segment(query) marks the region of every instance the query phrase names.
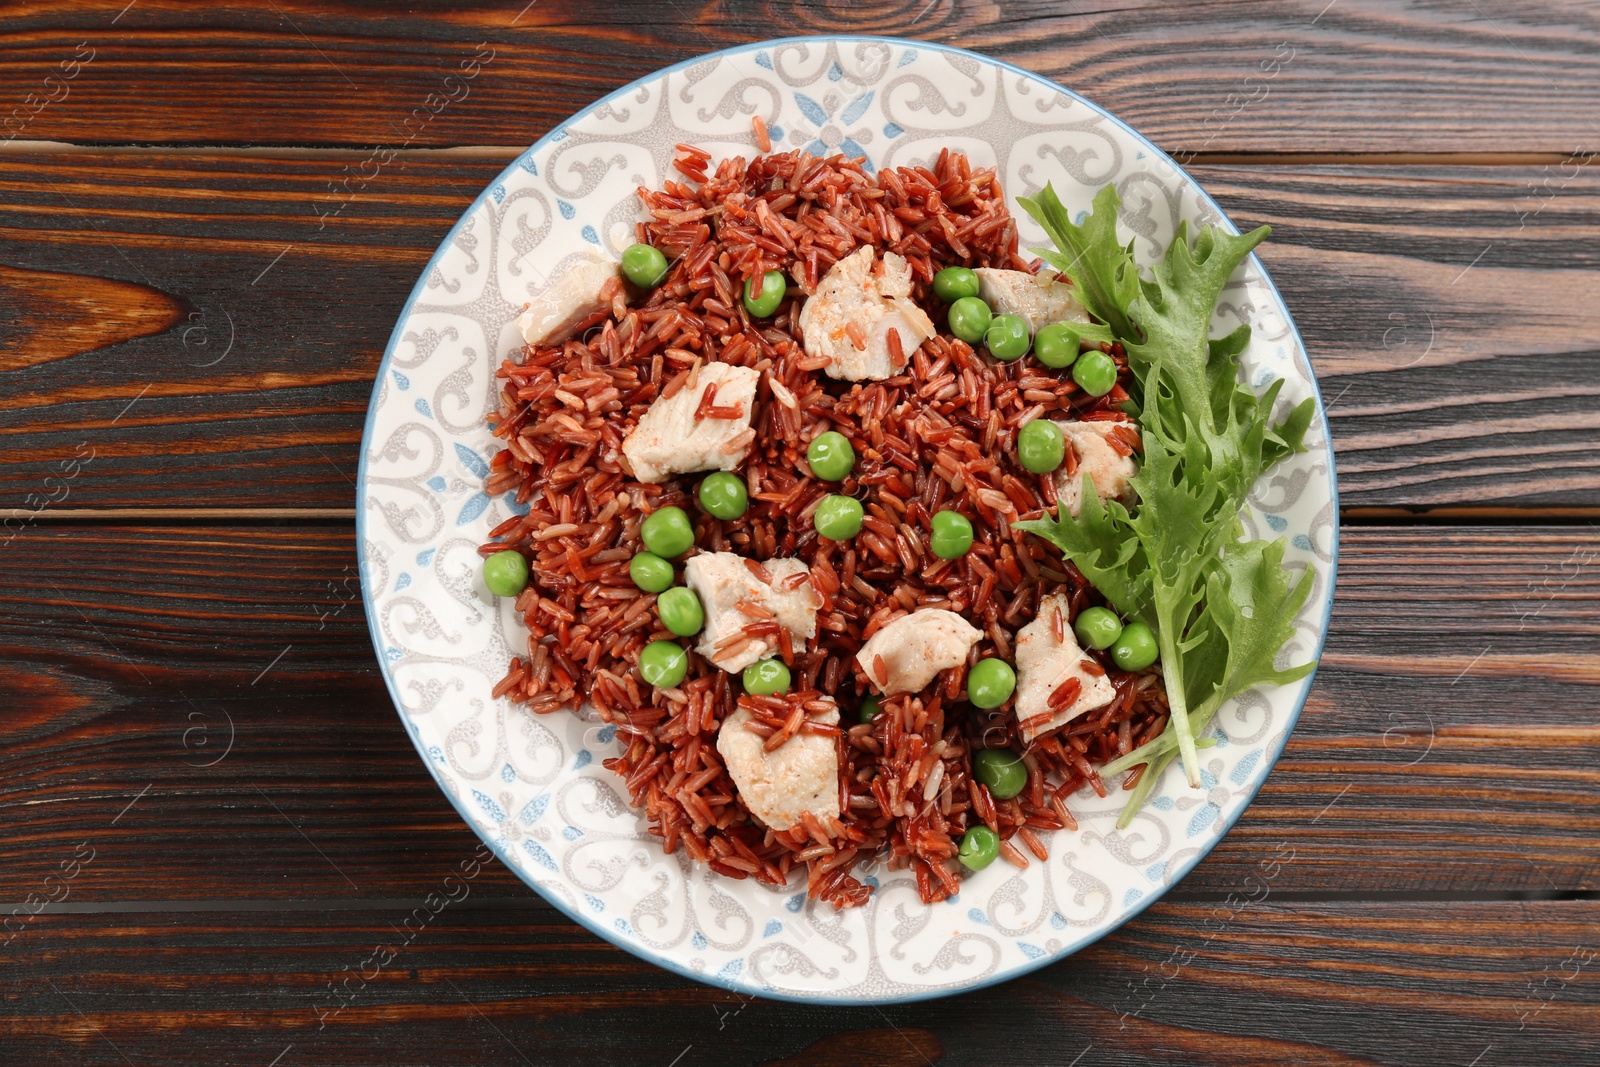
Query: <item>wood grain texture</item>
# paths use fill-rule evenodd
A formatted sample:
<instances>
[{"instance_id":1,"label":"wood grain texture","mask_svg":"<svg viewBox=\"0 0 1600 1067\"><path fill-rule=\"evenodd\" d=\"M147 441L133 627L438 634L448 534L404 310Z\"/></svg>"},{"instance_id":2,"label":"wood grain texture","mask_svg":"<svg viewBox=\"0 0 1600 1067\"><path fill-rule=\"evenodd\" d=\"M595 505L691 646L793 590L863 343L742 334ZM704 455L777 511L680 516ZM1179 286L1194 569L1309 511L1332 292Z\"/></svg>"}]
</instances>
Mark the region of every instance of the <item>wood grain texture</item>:
<instances>
[{"instance_id":1,"label":"wood grain texture","mask_svg":"<svg viewBox=\"0 0 1600 1067\"><path fill-rule=\"evenodd\" d=\"M449 872L476 842L427 774L400 725L378 674L360 606L352 532L337 527L225 528L56 527L25 531L0 550L0 656L8 665L7 746L0 750L0 820L7 828L0 900L23 901L85 840L98 850L92 868L72 885L71 900L358 899L415 895ZM1311 700L1279 764L1241 822L1176 893L1224 896L1274 864L1281 892L1405 894L1557 893L1600 888L1600 776L1593 764L1600 613L1600 534L1584 528L1431 530L1364 528L1346 531L1333 632ZM498 865L484 876L485 891L515 897L526 892Z\"/></svg>"},{"instance_id":2,"label":"wood grain texture","mask_svg":"<svg viewBox=\"0 0 1600 1067\"><path fill-rule=\"evenodd\" d=\"M200 9L174 0L143 0L125 12L118 0L65 7L31 5L12 10L0 24L9 44L0 58L0 82L17 128L27 137L84 143L367 145L407 140L401 123L485 44L493 52L464 99L443 111L410 140L415 146L528 143L592 100L657 69L720 48L773 37L832 32L902 35L974 49L1054 78L1110 109L1171 151L1447 152L1570 151L1596 137L1592 92L1600 73L1600 23L1591 5L1554 0L1483 10L1473 1L1385 3L1374 0L1207 3L1055 4L1040 0L999 5L917 0L859 3L580 3L575 0L520 0L418 9L375 4L259 0ZM94 51L65 94L43 80L82 45ZM60 99L35 111L47 94Z\"/></svg>"},{"instance_id":3,"label":"wood grain texture","mask_svg":"<svg viewBox=\"0 0 1600 1067\"><path fill-rule=\"evenodd\" d=\"M726 1064L897 1065L950 1064L1277 1067L1287 1064L1478 1064L1589 1064L1600 1032L1595 932L1600 906L1590 901L1437 905L1281 902L1268 889L1254 904L1227 906L1162 901L1122 929L1067 960L998 987L922 1004L823 1008L766 1001L702 986L653 967L595 939L538 901L510 905L469 896L423 923L404 924L421 899L338 913L223 911L177 917L161 912L40 915L25 931L27 965L6 961L0 1040L19 1063L86 1064L128 1063L381 1064L385 1067L466 1062L482 1065Z\"/></svg>"},{"instance_id":4,"label":"wood grain texture","mask_svg":"<svg viewBox=\"0 0 1600 1067\"><path fill-rule=\"evenodd\" d=\"M343 196L329 190L366 156L345 153L107 152L0 156L0 262L28 277L80 278L81 288L167 294L183 314L167 331L87 351L81 338L137 333L94 305L22 288L1 298L22 310L7 344L32 355L0 376L0 507L350 507L359 439L374 374L399 309L439 239L506 160L437 153L402 155L327 222ZM1194 173L1243 227L1267 221L1276 229L1261 255L1300 325L1330 406L1344 506L1416 508L1465 503L1580 507L1600 505L1600 395L1590 373L1600 329L1600 178L1592 168L1199 168ZM65 488L45 480L92 449L94 456Z\"/></svg>"},{"instance_id":5,"label":"wood grain texture","mask_svg":"<svg viewBox=\"0 0 1600 1067\"><path fill-rule=\"evenodd\" d=\"M1600 500L1600 390L1593 373L1600 334L1600 183L1590 171L1571 163L1528 171L1460 168L1200 170L1197 175L1242 229L1269 222L1275 231L1260 256L1285 296L1313 359L1334 428L1342 505L1361 507L1403 500L1406 506L1476 505L1590 505Z\"/></svg>"},{"instance_id":6,"label":"wood grain texture","mask_svg":"<svg viewBox=\"0 0 1600 1067\"><path fill-rule=\"evenodd\" d=\"M0 312L9 327L0 342L0 371L13 370L47 360L61 359L170 330L182 320L183 309L172 297L148 287L115 280L49 271L23 270L0 266Z\"/></svg>"}]
</instances>

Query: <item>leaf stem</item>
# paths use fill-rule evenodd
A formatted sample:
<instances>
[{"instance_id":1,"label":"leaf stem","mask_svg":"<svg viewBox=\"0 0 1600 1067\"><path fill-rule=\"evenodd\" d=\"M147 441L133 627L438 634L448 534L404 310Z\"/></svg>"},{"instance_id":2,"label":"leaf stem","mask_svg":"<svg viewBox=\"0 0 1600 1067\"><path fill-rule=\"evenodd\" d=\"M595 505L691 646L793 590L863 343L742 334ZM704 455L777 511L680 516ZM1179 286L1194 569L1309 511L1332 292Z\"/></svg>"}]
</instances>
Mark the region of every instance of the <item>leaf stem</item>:
<instances>
[{"instance_id":1,"label":"leaf stem","mask_svg":"<svg viewBox=\"0 0 1600 1067\"><path fill-rule=\"evenodd\" d=\"M1151 763L1158 758L1175 752L1177 746L1175 730L1170 726L1151 741L1101 766L1099 771L1103 777L1110 777L1142 764ZM1209 725L1220 705L1213 697L1189 713L1189 722L1194 732L1196 749L1210 747L1216 740L1199 736Z\"/></svg>"},{"instance_id":2,"label":"leaf stem","mask_svg":"<svg viewBox=\"0 0 1600 1067\"><path fill-rule=\"evenodd\" d=\"M1158 640L1167 692L1171 726L1175 734L1186 777L1192 789L1201 787L1195 742L1195 735L1188 712L1180 651L1177 646L1177 637L1172 626L1165 626L1159 631Z\"/></svg>"},{"instance_id":3,"label":"leaf stem","mask_svg":"<svg viewBox=\"0 0 1600 1067\"><path fill-rule=\"evenodd\" d=\"M1118 829L1125 829L1131 822L1157 785L1160 778L1173 757L1174 753L1168 751L1152 759L1134 789L1133 793L1121 814L1116 825Z\"/></svg>"}]
</instances>

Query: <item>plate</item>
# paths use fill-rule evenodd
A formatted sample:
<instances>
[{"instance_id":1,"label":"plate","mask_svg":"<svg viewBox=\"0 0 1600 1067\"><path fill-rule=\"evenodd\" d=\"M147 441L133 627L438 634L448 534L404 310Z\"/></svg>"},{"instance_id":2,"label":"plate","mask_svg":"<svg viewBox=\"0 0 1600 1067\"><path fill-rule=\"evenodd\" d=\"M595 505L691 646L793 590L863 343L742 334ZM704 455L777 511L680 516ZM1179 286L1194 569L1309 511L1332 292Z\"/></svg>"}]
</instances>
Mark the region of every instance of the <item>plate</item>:
<instances>
[{"instance_id":1,"label":"plate","mask_svg":"<svg viewBox=\"0 0 1600 1067\"><path fill-rule=\"evenodd\" d=\"M357 494L363 598L378 659L403 725L441 789L497 856L560 910L598 935L667 969L743 993L812 1002L883 1003L940 996L1011 978L1073 953L1137 914L1189 871L1236 821L1269 773L1301 709L1312 681L1244 695L1221 712L1218 746L1202 752L1204 789L1191 791L1175 772L1127 830L1114 828L1123 797L1082 791L1070 805L1082 829L1052 835L1049 861L1020 870L1001 862L965 879L961 894L935 906L921 904L910 873L867 867L871 904L843 912L807 900L799 876L785 889L725 878L663 853L602 761L614 751L613 731L588 709L536 716L490 694L527 635L510 606L482 586L476 547L513 509L510 498L489 499L481 487L496 445L486 427L498 363L521 344L513 322L521 307L570 262L598 250L615 257L633 238L638 186L659 187L680 141L723 155L754 155L752 116L764 118L775 148L865 156L873 167L930 162L944 146L966 152L978 166L996 165L1029 247L1046 241L1014 201L1051 181L1070 209L1085 209L1100 186L1114 182L1124 202L1121 224L1145 264L1167 245L1178 222L1228 224L1220 209L1178 165L1135 131L1086 99L1030 72L971 52L907 40L833 35L762 42L678 64L617 90L538 140L482 193L441 244L404 306L378 372L365 429ZM1338 552L1334 465L1320 402L1305 453L1273 470L1255 489L1246 523L1252 536L1286 537L1291 568L1316 567L1316 582L1285 654L1297 663L1321 654ZM1254 335L1242 363L1253 386L1284 376L1281 406L1318 392L1290 313L1254 255L1225 290L1213 325L1218 335L1248 321Z\"/></svg>"}]
</instances>

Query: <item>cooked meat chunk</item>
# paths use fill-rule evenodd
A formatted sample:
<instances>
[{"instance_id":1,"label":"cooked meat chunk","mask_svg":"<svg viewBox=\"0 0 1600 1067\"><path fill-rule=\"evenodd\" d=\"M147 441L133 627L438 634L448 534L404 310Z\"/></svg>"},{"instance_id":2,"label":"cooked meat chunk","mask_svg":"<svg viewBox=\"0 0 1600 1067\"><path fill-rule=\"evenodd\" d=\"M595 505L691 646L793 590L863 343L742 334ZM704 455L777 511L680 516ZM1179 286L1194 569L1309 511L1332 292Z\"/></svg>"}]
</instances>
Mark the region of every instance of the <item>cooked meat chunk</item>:
<instances>
[{"instance_id":1,"label":"cooked meat chunk","mask_svg":"<svg viewBox=\"0 0 1600 1067\"><path fill-rule=\"evenodd\" d=\"M771 579L770 585L755 574L746 559L729 551L693 555L685 564L686 583L701 599L706 621L697 650L722 669L734 673L780 649L776 634L738 640L745 627L773 620L789 632L793 649L800 652L815 635L819 600L809 580L809 570L803 561L791 558L771 559L759 565Z\"/></svg>"},{"instance_id":2,"label":"cooked meat chunk","mask_svg":"<svg viewBox=\"0 0 1600 1067\"><path fill-rule=\"evenodd\" d=\"M549 283L526 307L516 321L525 342L532 344L556 344L568 339L579 322L607 306L600 296L602 289L609 280L622 277L618 262L595 258L584 260L570 267Z\"/></svg>"},{"instance_id":3,"label":"cooked meat chunk","mask_svg":"<svg viewBox=\"0 0 1600 1067\"><path fill-rule=\"evenodd\" d=\"M942 609L919 609L888 624L874 634L858 652L856 659L864 673L884 695L919 691L927 686L941 670L963 665L972 646L982 637L980 631L954 612ZM882 677L877 671L877 661L881 657L884 669Z\"/></svg>"},{"instance_id":4,"label":"cooked meat chunk","mask_svg":"<svg viewBox=\"0 0 1600 1067\"><path fill-rule=\"evenodd\" d=\"M1062 465L1055 473L1057 498L1073 517L1080 511L1083 475L1088 474L1092 480L1096 495L1103 501L1115 498L1126 503L1132 499L1129 480L1138 470L1138 465L1131 452L1139 443L1138 427L1131 421L1111 420L1107 421L1057 422L1074 461Z\"/></svg>"},{"instance_id":5,"label":"cooked meat chunk","mask_svg":"<svg viewBox=\"0 0 1600 1067\"><path fill-rule=\"evenodd\" d=\"M1009 314L1021 317L1027 324L1030 334L1036 333L1042 326L1061 321L1088 323L1089 316L1077 299L1073 285L1055 279L1054 273L1047 272L1037 275L1024 271L990 268L979 268L974 271L979 280L979 295L995 314Z\"/></svg>"},{"instance_id":6,"label":"cooked meat chunk","mask_svg":"<svg viewBox=\"0 0 1600 1067\"><path fill-rule=\"evenodd\" d=\"M658 397L623 443L623 451L639 482L658 483L675 474L715 470L733 470L747 456L754 438L751 424L758 371L713 361L698 368L696 385L681 387L673 396ZM715 389L708 413L696 418L707 392Z\"/></svg>"},{"instance_id":7,"label":"cooked meat chunk","mask_svg":"<svg viewBox=\"0 0 1600 1067\"><path fill-rule=\"evenodd\" d=\"M1068 622L1068 604L1066 596L1057 594L1042 599L1037 617L1017 633L1015 655L1018 677L1015 710L1023 739L1028 743L1091 710L1106 706L1117 694L1104 669L1081 649ZM1057 640L1055 614L1060 613L1061 639ZM1057 696L1056 706L1051 706L1051 696Z\"/></svg>"},{"instance_id":8,"label":"cooked meat chunk","mask_svg":"<svg viewBox=\"0 0 1600 1067\"><path fill-rule=\"evenodd\" d=\"M824 370L831 377L853 381L886 379L896 374L923 341L936 335L933 323L911 299L911 269L905 258L888 251L877 261L871 246L863 246L838 262L819 280L817 290L802 306L798 321L807 356L828 355L832 361ZM898 334L902 363L895 364L889 337L890 330Z\"/></svg>"},{"instance_id":9,"label":"cooked meat chunk","mask_svg":"<svg viewBox=\"0 0 1600 1067\"><path fill-rule=\"evenodd\" d=\"M737 708L721 723L716 746L746 808L773 830L789 830L801 821L802 813L809 812L823 822L840 815L838 756L835 737L801 731L771 752L766 751L766 738L749 728L752 716L745 708ZM814 721L835 725L840 721L837 705L812 716Z\"/></svg>"}]
</instances>

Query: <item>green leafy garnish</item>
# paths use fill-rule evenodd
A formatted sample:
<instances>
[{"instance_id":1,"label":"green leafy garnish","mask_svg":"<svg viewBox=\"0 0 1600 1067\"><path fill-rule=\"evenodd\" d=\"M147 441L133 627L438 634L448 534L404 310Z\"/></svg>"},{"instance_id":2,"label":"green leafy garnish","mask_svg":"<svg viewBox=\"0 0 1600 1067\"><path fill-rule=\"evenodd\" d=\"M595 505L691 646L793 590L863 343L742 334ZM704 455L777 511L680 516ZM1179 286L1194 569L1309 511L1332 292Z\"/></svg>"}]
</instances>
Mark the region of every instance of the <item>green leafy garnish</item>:
<instances>
[{"instance_id":1,"label":"green leafy garnish","mask_svg":"<svg viewBox=\"0 0 1600 1067\"><path fill-rule=\"evenodd\" d=\"M1053 268L1071 278L1085 307L1123 344L1137 387L1135 398L1144 446L1143 464L1130 483L1139 498L1131 510L1115 500L1101 504L1086 473L1078 518L1065 513L1013 525L1054 543L1124 617L1143 620L1156 633L1171 714L1168 727L1157 739L1105 766L1104 774L1148 764L1119 825L1126 825L1176 754L1192 786L1200 786L1197 739L1225 701L1260 683L1286 683L1307 675L1314 663L1278 670L1275 658L1294 632L1293 619L1311 590L1309 570L1293 583L1282 565L1284 541L1243 541L1239 515L1262 472L1299 450L1315 406L1309 397L1277 424L1271 413L1283 381L1277 379L1260 398L1239 380L1239 358L1250 340L1248 325L1216 340L1209 336L1213 311L1232 272L1270 232L1266 226L1239 237L1205 226L1191 246L1186 225L1180 224L1165 255L1145 278L1115 232L1120 199L1111 185L1101 190L1082 225L1073 224L1051 186L1021 203L1054 240L1056 250L1036 250Z\"/></svg>"}]
</instances>

